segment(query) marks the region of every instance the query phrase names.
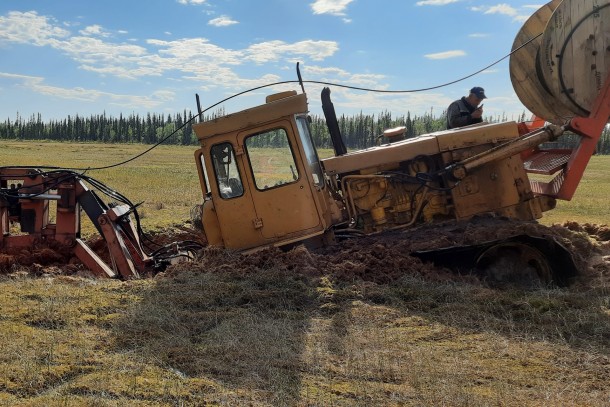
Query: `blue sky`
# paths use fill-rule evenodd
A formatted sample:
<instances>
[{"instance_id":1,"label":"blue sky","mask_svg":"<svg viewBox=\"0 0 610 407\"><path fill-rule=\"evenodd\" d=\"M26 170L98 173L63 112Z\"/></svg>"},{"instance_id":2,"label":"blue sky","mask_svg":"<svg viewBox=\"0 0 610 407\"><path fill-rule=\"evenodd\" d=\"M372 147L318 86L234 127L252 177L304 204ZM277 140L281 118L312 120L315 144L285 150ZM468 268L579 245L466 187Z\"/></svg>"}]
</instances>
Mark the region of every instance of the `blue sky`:
<instances>
[{"instance_id":1,"label":"blue sky","mask_svg":"<svg viewBox=\"0 0 610 407\"><path fill-rule=\"evenodd\" d=\"M203 108L231 95L264 84L297 79L295 67L299 61L304 80L324 81L374 89L407 90L426 88L448 83L476 72L510 53L515 36L528 17L543 5L526 1L444 0L173 0L129 1L1 0L0 12L0 120L41 113L44 120L64 118L68 115L170 113L196 110L195 93L199 93ZM432 113L437 116L454 100L466 94L472 86L486 88L485 115L504 115L514 119L525 110L512 88L507 59L469 79L435 90L404 94L380 94L331 87L333 101L338 114L391 112L395 115ZM263 102L266 94L299 87L293 84L266 88L226 102L223 106L228 113ZM320 114L320 85L306 84L311 113Z\"/></svg>"}]
</instances>

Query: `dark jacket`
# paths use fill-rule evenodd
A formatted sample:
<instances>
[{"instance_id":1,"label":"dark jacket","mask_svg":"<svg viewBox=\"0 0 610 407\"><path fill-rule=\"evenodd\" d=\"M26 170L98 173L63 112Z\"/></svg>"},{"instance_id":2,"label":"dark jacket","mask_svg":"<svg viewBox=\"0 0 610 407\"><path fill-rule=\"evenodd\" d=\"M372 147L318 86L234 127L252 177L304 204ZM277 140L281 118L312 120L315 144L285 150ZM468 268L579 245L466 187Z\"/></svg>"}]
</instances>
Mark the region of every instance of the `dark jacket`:
<instances>
[{"instance_id":1,"label":"dark jacket","mask_svg":"<svg viewBox=\"0 0 610 407\"><path fill-rule=\"evenodd\" d=\"M473 106L468 103L465 97L460 98L462 99L457 100L450 104L447 110L447 129L465 126L483 122L482 118L475 119L471 117L471 113L472 113L476 110L476 106Z\"/></svg>"}]
</instances>

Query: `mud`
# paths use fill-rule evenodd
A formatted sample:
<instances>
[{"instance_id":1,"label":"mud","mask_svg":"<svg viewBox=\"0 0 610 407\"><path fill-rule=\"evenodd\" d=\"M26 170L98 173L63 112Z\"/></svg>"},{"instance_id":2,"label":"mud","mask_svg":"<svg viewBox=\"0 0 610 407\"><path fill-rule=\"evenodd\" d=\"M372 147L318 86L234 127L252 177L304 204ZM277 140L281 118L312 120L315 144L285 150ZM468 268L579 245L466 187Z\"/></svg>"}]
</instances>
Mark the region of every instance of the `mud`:
<instances>
[{"instance_id":1,"label":"mud","mask_svg":"<svg viewBox=\"0 0 610 407\"><path fill-rule=\"evenodd\" d=\"M569 223L547 227L534 222L516 222L494 217L479 217L466 222L426 225L408 229L391 231L363 237L354 237L339 241L334 245L316 249L308 249L300 245L287 252L273 247L247 256L213 247L208 247L198 253L196 261L172 266L162 274L169 275L186 270L196 271L254 273L263 270L275 270L313 276L320 276L346 281L356 280L385 283L410 275L421 276L431 280L455 280L476 282L476 277L469 275L459 275L444 267L438 267L409 254L415 251L427 250L480 243L520 235L551 238L563 245L571 254L578 269L580 282L592 277L610 279L610 227L603 225ZM90 275L89 271L72 254L70 248L50 245L41 245L32 249L6 250L0 251L0 274L61 275ZM151 235L144 242L150 250L175 241L189 240L203 242L202 236L196 230L183 228ZM100 237L87 242L105 261L110 262L104 242Z\"/></svg>"}]
</instances>

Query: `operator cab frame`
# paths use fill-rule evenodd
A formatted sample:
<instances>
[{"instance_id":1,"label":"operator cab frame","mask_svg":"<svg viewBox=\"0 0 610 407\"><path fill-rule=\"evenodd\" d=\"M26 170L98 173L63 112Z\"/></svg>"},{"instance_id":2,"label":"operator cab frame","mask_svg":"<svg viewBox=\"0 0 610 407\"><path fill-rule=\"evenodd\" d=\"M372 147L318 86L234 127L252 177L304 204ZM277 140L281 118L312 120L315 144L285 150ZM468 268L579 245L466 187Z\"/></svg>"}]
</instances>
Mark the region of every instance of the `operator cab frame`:
<instances>
[{"instance_id":1,"label":"operator cab frame","mask_svg":"<svg viewBox=\"0 0 610 407\"><path fill-rule=\"evenodd\" d=\"M193 127L202 147L194 153L204 197L202 218L205 234L210 244L238 250L259 249L269 246L281 246L315 237L324 234L331 224L327 201L328 192L319 158L309 131L306 95L291 91L269 96L263 105L194 125Z\"/></svg>"}]
</instances>

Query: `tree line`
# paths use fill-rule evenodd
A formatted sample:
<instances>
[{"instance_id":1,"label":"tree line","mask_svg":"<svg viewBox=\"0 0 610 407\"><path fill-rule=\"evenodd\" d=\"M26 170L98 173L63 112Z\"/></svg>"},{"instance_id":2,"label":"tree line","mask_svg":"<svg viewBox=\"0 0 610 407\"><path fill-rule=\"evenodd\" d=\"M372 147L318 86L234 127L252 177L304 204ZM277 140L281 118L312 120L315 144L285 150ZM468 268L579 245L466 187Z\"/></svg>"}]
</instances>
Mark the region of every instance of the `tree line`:
<instances>
[{"instance_id":1,"label":"tree line","mask_svg":"<svg viewBox=\"0 0 610 407\"><path fill-rule=\"evenodd\" d=\"M86 117L78 115L68 116L64 119L43 121L40 113L26 118L17 115L15 119L7 119L0 123L0 139L29 140L45 140L79 142L126 143L154 144L162 141L167 144L180 145L197 145L198 141L192 129L192 112L185 111L171 115L149 113L145 115L133 114L126 116L120 114L117 118L104 113ZM410 138L445 129L445 115L435 116L430 113L419 115L406 114L394 117L391 112L385 111L378 114L367 114L341 115L337 119L347 149L360 149L369 147L388 141L382 137L384 130L400 126L405 126L405 137ZM316 115L311 115L310 128L314 142L318 148L333 148L324 117ZM601 136L597 148L597 154L610 154L610 129L606 128ZM558 148L570 148L577 139L573 136L567 136L552 145ZM506 117L487 117L485 121L492 122L507 121ZM209 120L224 114L222 109L202 119ZM524 120L524 113L518 120Z\"/></svg>"},{"instance_id":2,"label":"tree line","mask_svg":"<svg viewBox=\"0 0 610 407\"><path fill-rule=\"evenodd\" d=\"M167 137L167 144L189 145L196 144L190 121L192 114L186 111L173 115L166 115L150 113L145 115L133 114L124 117L121 113L118 117L109 116L104 113L87 117L77 115L73 116L68 115L64 120L51 120L43 122L41 114L33 115L26 119L18 115L14 120L6 119L0 126L0 139L35 140L45 140L79 142L126 143L135 143L154 144ZM172 134L176 129L180 129L173 136Z\"/></svg>"}]
</instances>

